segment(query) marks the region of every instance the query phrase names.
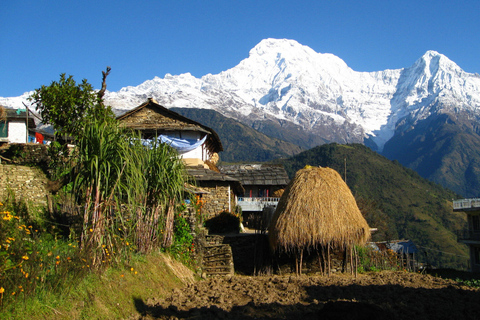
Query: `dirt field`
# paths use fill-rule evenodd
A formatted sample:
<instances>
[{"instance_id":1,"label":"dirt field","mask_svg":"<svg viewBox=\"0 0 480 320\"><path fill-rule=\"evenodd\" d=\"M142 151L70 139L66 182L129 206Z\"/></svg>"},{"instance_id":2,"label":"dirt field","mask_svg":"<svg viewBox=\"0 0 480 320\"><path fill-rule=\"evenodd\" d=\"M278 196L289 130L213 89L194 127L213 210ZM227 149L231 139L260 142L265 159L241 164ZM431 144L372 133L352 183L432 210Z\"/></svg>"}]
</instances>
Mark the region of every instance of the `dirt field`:
<instances>
[{"instance_id":1,"label":"dirt field","mask_svg":"<svg viewBox=\"0 0 480 320\"><path fill-rule=\"evenodd\" d=\"M383 272L379 273L361 274L356 278L349 275L334 275L329 277L311 276L270 276L256 277L238 276L223 278L213 278L188 285L185 289L172 292L171 296L161 300L144 301L138 300L134 302L141 316L137 319L294 319L302 320L317 319L389 319L480 319L480 290L462 286L451 280L446 280L433 276L402 272Z\"/></svg>"}]
</instances>

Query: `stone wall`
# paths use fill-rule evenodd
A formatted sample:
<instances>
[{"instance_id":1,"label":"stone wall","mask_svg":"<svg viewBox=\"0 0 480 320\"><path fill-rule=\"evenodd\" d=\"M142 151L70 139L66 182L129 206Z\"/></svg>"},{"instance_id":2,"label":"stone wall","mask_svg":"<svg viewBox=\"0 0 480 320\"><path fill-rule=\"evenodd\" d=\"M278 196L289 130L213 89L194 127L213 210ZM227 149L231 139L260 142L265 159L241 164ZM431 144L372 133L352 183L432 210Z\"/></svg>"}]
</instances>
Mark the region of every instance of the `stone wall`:
<instances>
[{"instance_id":1,"label":"stone wall","mask_svg":"<svg viewBox=\"0 0 480 320\"><path fill-rule=\"evenodd\" d=\"M3 160L2 163L30 164L41 165L45 165L49 160L48 154L48 150L49 146L47 145L35 143L26 143L28 144L18 143L19 144L13 143L15 144L10 144L0 150L0 155L10 160L10 162Z\"/></svg>"},{"instance_id":2,"label":"stone wall","mask_svg":"<svg viewBox=\"0 0 480 320\"><path fill-rule=\"evenodd\" d=\"M28 204L29 202L36 206L47 206L47 193L46 186L48 179L41 169L37 167L33 167L18 165L4 164L4 161L0 166L0 202L7 198L9 191L13 192L16 200L26 200Z\"/></svg>"},{"instance_id":3,"label":"stone wall","mask_svg":"<svg viewBox=\"0 0 480 320\"><path fill-rule=\"evenodd\" d=\"M201 188L210 193L202 194L201 199L204 203L201 210L202 214L206 220L218 215L221 211L235 211L235 196L231 187L230 189L227 182L209 182L201 181ZM229 198L230 200L230 210L229 209ZM229 189L230 191L230 199L229 197Z\"/></svg>"}]
</instances>

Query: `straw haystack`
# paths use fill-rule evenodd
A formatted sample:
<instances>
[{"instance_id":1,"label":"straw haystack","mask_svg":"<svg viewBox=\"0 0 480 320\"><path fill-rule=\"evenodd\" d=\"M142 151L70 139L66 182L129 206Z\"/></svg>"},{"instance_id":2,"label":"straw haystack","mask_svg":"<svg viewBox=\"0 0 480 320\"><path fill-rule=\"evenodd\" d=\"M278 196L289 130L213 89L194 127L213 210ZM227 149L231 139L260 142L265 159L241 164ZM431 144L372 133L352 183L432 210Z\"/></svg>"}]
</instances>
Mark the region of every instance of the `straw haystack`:
<instances>
[{"instance_id":1,"label":"straw haystack","mask_svg":"<svg viewBox=\"0 0 480 320\"><path fill-rule=\"evenodd\" d=\"M294 179L290 182L281 198L269 228L269 240L273 249L297 254L297 258L300 258L300 266L297 259L297 273L301 268L301 261L304 250L315 250L325 256L325 251L328 255L325 266L329 269L330 249L352 249L355 244L365 244L370 236L370 230L368 225L357 206L356 202L349 188L336 171L330 168L307 167L298 171Z\"/></svg>"}]
</instances>

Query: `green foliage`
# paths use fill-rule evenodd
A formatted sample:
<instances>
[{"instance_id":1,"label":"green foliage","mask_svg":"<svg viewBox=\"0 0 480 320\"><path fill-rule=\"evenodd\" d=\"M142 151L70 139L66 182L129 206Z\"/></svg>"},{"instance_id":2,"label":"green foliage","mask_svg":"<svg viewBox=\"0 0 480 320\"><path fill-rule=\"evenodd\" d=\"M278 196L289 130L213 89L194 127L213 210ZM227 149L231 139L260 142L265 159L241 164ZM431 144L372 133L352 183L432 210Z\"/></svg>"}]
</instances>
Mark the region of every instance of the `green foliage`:
<instances>
[{"instance_id":1,"label":"green foliage","mask_svg":"<svg viewBox=\"0 0 480 320\"><path fill-rule=\"evenodd\" d=\"M457 277L456 281L463 285L464 285L476 288L480 288L480 279L463 280L458 278Z\"/></svg>"},{"instance_id":2,"label":"green foliage","mask_svg":"<svg viewBox=\"0 0 480 320\"><path fill-rule=\"evenodd\" d=\"M182 262L187 265L192 265L192 256L195 251L194 239L190 225L187 220L185 215L189 212L182 210L175 215L174 224L174 240L172 245L169 249L168 252L172 254L176 259Z\"/></svg>"},{"instance_id":3,"label":"green foliage","mask_svg":"<svg viewBox=\"0 0 480 320\"><path fill-rule=\"evenodd\" d=\"M360 144L342 145L334 143L317 147L285 160L281 161L290 177L306 165L329 167L337 170L342 177L346 177L346 181L369 225L379 229L379 235L374 235L374 240L411 239L421 250L425 261L437 267L443 267L466 268L468 259L467 249L465 245L458 243L455 234L466 226L465 215L453 212L452 199L458 198L456 194L422 178L414 171L401 166L398 162L391 161Z\"/></svg>"},{"instance_id":4,"label":"green foliage","mask_svg":"<svg viewBox=\"0 0 480 320\"><path fill-rule=\"evenodd\" d=\"M218 215L205 221L205 226L209 231L211 233L239 233L240 229L240 217L234 214L227 211L223 211Z\"/></svg>"},{"instance_id":5,"label":"green foliage","mask_svg":"<svg viewBox=\"0 0 480 320\"><path fill-rule=\"evenodd\" d=\"M10 199L7 203L0 205L0 288L4 291L0 304L6 305L35 294L40 294L44 292L59 292L66 289L63 285L66 281L72 281L77 277L87 271L89 266L81 260L77 242L59 237L55 228L43 226L36 224L28 219L29 214L24 207L14 200Z\"/></svg>"},{"instance_id":6,"label":"green foliage","mask_svg":"<svg viewBox=\"0 0 480 320\"><path fill-rule=\"evenodd\" d=\"M396 253L390 249L384 252L377 251L370 247L356 246L355 248L357 252L359 264L358 265L358 272L376 272L384 270L400 270L405 269L401 261Z\"/></svg>"},{"instance_id":7,"label":"green foliage","mask_svg":"<svg viewBox=\"0 0 480 320\"><path fill-rule=\"evenodd\" d=\"M58 132L63 135L79 136L84 126L84 121L95 104L96 97L93 91L93 87L88 83L86 79L83 79L81 84L77 84L71 75L67 78L65 73L61 73L59 82L54 81L48 86L43 85L32 94L29 100L33 102L42 117L44 123L53 125Z\"/></svg>"}]
</instances>

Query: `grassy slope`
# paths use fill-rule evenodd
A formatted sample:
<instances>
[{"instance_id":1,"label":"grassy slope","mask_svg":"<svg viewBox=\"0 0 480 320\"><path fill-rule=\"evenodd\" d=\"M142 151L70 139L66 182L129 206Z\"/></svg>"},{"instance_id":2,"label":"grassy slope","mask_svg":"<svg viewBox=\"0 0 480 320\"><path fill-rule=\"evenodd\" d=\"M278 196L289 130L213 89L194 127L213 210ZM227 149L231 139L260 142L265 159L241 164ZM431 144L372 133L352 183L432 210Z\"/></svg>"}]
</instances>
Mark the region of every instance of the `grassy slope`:
<instances>
[{"instance_id":1,"label":"grassy slope","mask_svg":"<svg viewBox=\"0 0 480 320\"><path fill-rule=\"evenodd\" d=\"M27 299L24 303L19 296L16 304L9 306L5 305L0 318L11 319L119 319L141 314L142 308L146 303L169 294L173 289L182 287L187 282L193 281L193 273L178 262L172 260L164 254L151 254L136 261L121 269L110 269L101 275L91 274L74 285L66 283L59 294L45 293L37 294L35 298Z\"/></svg>"},{"instance_id":2,"label":"grassy slope","mask_svg":"<svg viewBox=\"0 0 480 320\"><path fill-rule=\"evenodd\" d=\"M387 228L387 231L379 230L386 239L411 239L427 253L427 261L439 267L446 267L465 268L467 261L467 250L466 246L457 242L455 232L465 227L465 216L460 213L454 213L452 207L452 200L458 195L422 178L415 172L402 166L396 161L391 161L362 145L356 144L348 145L330 144L317 147L299 154L284 161L285 168L291 177L297 170L307 165L330 167L336 170L344 177L346 168L347 183L355 196L374 204L372 207L382 212L369 221L371 227Z\"/></svg>"}]
</instances>

